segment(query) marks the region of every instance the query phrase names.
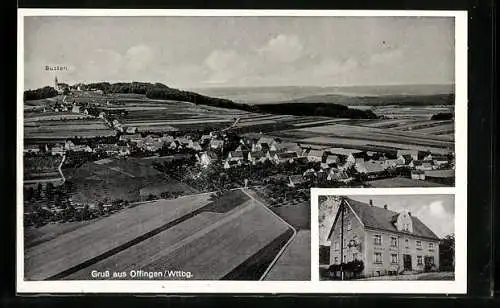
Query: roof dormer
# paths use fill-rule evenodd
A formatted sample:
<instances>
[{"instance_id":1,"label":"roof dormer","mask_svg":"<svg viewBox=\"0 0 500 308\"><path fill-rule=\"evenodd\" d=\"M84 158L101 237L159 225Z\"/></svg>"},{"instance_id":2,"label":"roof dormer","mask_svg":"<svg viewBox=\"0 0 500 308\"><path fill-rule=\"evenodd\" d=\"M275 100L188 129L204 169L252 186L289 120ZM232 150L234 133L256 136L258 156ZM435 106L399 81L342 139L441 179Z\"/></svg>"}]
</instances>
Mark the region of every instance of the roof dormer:
<instances>
[{"instance_id":1,"label":"roof dormer","mask_svg":"<svg viewBox=\"0 0 500 308\"><path fill-rule=\"evenodd\" d=\"M403 211L396 215L393 219L395 226L396 227L398 231L413 233L413 226L410 212L406 211L408 210L403 210Z\"/></svg>"}]
</instances>

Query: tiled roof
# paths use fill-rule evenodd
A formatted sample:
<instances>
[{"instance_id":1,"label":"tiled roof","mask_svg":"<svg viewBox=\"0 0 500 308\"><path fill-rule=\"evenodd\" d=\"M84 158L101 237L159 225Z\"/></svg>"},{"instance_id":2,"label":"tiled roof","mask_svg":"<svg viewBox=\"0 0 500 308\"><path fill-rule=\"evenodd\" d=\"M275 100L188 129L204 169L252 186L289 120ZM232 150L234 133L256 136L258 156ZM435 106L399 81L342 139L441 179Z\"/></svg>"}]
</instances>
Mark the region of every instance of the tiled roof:
<instances>
[{"instance_id":1,"label":"tiled roof","mask_svg":"<svg viewBox=\"0 0 500 308\"><path fill-rule=\"evenodd\" d=\"M395 232L399 232L392 222L395 215L399 215L399 213L376 206L374 206L348 198L346 200L352 209L360 219L364 225L366 227L390 231ZM411 216L413 227L413 232L408 234L433 239L440 239L427 226L416 217Z\"/></svg>"}]
</instances>

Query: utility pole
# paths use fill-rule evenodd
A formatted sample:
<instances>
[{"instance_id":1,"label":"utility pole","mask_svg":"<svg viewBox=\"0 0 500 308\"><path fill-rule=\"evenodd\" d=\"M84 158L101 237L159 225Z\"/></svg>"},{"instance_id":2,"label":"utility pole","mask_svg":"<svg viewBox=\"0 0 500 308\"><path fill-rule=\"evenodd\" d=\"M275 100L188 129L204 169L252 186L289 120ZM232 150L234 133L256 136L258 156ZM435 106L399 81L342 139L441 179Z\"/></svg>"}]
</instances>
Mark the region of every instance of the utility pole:
<instances>
[{"instance_id":1,"label":"utility pole","mask_svg":"<svg viewBox=\"0 0 500 308\"><path fill-rule=\"evenodd\" d=\"M341 213L341 239L340 243L341 247L340 269L341 275L341 280L344 280L344 272L343 267L344 257L343 259L344 254L343 249L344 249L343 245L344 241L344 202L345 202L343 197L341 197L340 207Z\"/></svg>"}]
</instances>

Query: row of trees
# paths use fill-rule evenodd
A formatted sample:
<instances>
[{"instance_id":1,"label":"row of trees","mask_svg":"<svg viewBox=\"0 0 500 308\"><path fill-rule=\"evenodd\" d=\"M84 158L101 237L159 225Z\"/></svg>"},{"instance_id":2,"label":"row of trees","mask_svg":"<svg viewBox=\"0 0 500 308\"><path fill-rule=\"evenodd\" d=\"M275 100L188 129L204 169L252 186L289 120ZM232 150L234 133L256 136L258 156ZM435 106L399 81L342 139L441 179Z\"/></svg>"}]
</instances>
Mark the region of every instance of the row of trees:
<instances>
[{"instance_id":1,"label":"row of trees","mask_svg":"<svg viewBox=\"0 0 500 308\"><path fill-rule=\"evenodd\" d=\"M28 90L24 91L24 101L31 100L37 100L54 97L58 95L58 93L53 87L47 86L45 87L33 90Z\"/></svg>"}]
</instances>

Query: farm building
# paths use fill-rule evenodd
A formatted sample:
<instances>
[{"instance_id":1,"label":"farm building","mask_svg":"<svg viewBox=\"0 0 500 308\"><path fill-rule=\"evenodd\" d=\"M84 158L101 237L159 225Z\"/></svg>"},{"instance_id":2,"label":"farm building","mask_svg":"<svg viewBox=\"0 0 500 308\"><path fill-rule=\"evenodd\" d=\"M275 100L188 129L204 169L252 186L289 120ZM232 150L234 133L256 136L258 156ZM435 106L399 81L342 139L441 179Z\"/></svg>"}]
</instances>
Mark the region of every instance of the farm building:
<instances>
[{"instance_id":1,"label":"farm building","mask_svg":"<svg viewBox=\"0 0 500 308\"><path fill-rule=\"evenodd\" d=\"M434 162L432 160L424 161L418 160L414 160L408 165L412 168L414 168L417 170L421 170L425 171L434 170L435 168Z\"/></svg>"},{"instance_id":2,"label":"farm building","mask_svg":"<svg viewBox=\"0 0 500 308\"><path fill-rule=\"evenodd\" d=\"M432 269L439 269L439 238L420 220L407 211L395 212L390 210L386 204L382 207L373 205L372 201L368 204L343 197L341 202L328 237L331 243L330 250L330 265L350 262L354 260L363 260L364 268L362 273L365 277L424 271L425 265Z\"/></svg>"},{"instance_id":3,"label":"farm building","mask_svg":"<svg viewBox=\"0 0 500 308\"><path fill-rule=\"evenodd\" d=\"M272 157L273 161L278 164L281 163L289 162L292 163L298 157L296 152L288 152L284 153L275 153Z\"/></svg>"},{"instance_id":4,"label":"farm building","mask_svg":"<svg viewBox=\"0 0 500 308\"><path fill-rule=\"evenodd\" d=\"M40 148L39 145L33 144L25 144L24 146L23 153L38 153L40 152Z\"/></svg>"},{"instance_id":5,"label":"farm building","mask_svg":"<svg viewBox=\"0 0 500 308\"><path fill-rule=\"evenodd\" d=\"M136 128L138 127L130 126L126 128L125 132L129 134L133 134L137 133L138 129Z\"/></svg>"},{"instance_id":6,"label":"farm building","mask_svg":"<svg viewBox=\"0 0 500 308\"><path fill-rule=\"evenodd\" d=\"M411 173L411 178L417 180L425 180L425 172L421 170L412 170Z\"/></svg>"},{"instance_id":7,"label":"farm building","mask_svg":"<svg viewBox=\"0 0 500 308\"><path fill-rule=\"evenodd\" d=\"M224 169L228 169L236 167L241 166L242 163L241 160L226 160L224 163Z\"/></svg>"},{"instance_id":8,"label":"farm building","mask_svg":"<svg viewBox=\"0 0 500 308\"><path fill-rule=\"evenodd\" d=\"M449 163L449 159L447 155L443 155L433 154L431 155L430 155L429 159L433 161L436 166L440 166L445 165Z\"/></svg>"},{"instance_id":9,"label":"farm building","mask_svg":"<svg viewBox=\"0 0 500 308\"><path fill-rule=\"evenodd\" d=\"M57 145L53 146L50 150L52 155L63 155L65 151L63 145L55 144Z\"/></svg>"},{"instance_id":10,"label":"farm building","mask_svg":"<svg viewBox=\"0 0 500 308\"><path fill-rule=\"evenodd\" d=\"M324 152L323 150L316 150L312 149L307 153L307 157L308 161L313 162L320 162L323 160Z\"/></svg>"},{"instance_id":11,"label":"farm building","mask_svg":"<svg viewBox=\"0 0 500 308\"><path fill-rule=\"evenodd\" d=\"M344 183L348 183L352 181L354 179L348 175L345 171L341 171L337 169L333 168L331 168L328 174L327 179L329 181L340 182Z\"/></svg>"},{"instance_id":12,"label":"farm building","mask_svg":"<svg viewBox=\"0 0 500 308\"><path fill-rule=\"evenodd\" d=\"M295 152L299 154L299 155L302 154L302 148L296 143L289 142L285 143L277 143L275 146L277 152Z\"/></svg>"},{"instance_id":13,"label":"farm building","mask_svg":"<svg viewBox=\"0 0 500 308\"><path fill-rule=\"evenodd\" d=\"M397 153L397 157L404 156L404 155L408 155L410 156L412 160L419 160L419 151L417 150L398 150Z\"/></svg>"},{"instance_id":14,"label":"farm building","mask_svg":"<svg viewBox=\"0 0 500 308\"><path fill-rule=\"evenodd\" d=\"M403 154L398 156L398 160L400 160L403 164L404 165L409 165L413 159L413 157L409 154Z\"/></svg>"},{"instance_id":15,"label":"farm building","mask_svg":"<svg viewBox=\"0 0 500 308\"><path fill-rule=\"evenodd\" d=\"M120 146L119 149L119 155L121 156L125 156L130 155L130 150L128 146Z\"/></svg>"},{"instance_id":16,"label":"farm building","mask_svg":"<svg viewBox=\"0 0 500 308\"><path fill-rule=\"evenodd\" d=\"M356 163L355 168L359 173L363 174L369 179L373 179L381 177L385 175L386 173L385 167L383 162L377 161L369 161L361 163Z\"/></svg>"},{"instance_id":17,"label":"farm building","mask_svg":"<svg viewBox=\"0 0 500 308\"><path fill-rule=\"evenodd\" d=\"M208 152L204 152L199 155L199 163L200 163L202 167L208 167L212 162L217 160L218 159L218 155L215 152L211 151L206 151ZM197 156L198 158L198 155Z\"/></svg>"},{"instance_id":18,"label":"farm building","mask_svg":"<svg viewBox=\"0 0 500 308\"><path fill-rule=\"evenodd\" d=\"M119 146L115 144L99 144L97 147L97 149L105 152L109 155L111 155L118 154L120 150Z\"/></svg>"},{"instance_id":19,"label":"farm building","mask_svg":"<svg viewBox=\"0 0 500 308\"><path fill-rule=\"evenodd\" d=\"M219 139L212 139L210 142L210 148L215 149L222 149L223 145L224 145L224 141Z\"/></svg>"},{"instance_id":20,"label":"farm building","mask_svg":"<svg viewBox=\"0 0 500 308\"><path fill-rule=\"evenodd\" d=\"M254 152L249 152L247 156L248 161L249 161L253 164L258 163L256 162L261 162L261 163L265 162L268 159L267 154L261 151L256 151Z\"/></svg>"},{"instance_id":21,"label":"farm building","mask_svg":"<svg viewBox=\"0 0 500 308\"><path fill-rule=\"evenodd\" d=\"M289 176L289 181L288 186L293 187L298 187L306 185L308 181L306 181L308 180L301 175L299 174L297 175L293 175Z\"/></svg>"},{"instance_id":22,"label":"farm building","mask_svg":"<svg viewBox=\"0 0 500 308\"><path fill-rule=\"evenodd\" d=\"M230 161L243 161L245 156L243 152L239 151L232 151L228 153L227 160Z\"/></svg>"},{"instance_id":23,"label":"farm building","mask_svg":"<svg viewBox=\"0 0 500 308\"><path fill-rule=\"evenodd\" d=\"M329 165L333 165L334 164L336 165L340 163L340 157L338 155L332 154L327 154L325 158L325 163Z\"/></svg>"}]
</instances>

